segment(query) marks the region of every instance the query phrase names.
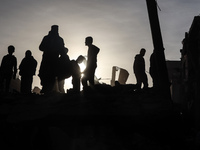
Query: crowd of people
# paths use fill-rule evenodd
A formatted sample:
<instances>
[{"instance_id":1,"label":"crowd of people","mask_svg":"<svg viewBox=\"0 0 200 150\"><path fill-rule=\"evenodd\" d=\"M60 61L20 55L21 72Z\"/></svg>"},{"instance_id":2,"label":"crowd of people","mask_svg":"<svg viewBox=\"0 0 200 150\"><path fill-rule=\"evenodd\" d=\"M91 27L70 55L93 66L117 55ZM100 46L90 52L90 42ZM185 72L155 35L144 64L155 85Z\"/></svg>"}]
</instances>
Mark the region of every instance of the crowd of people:
<instances>
[{"instance_id":1,"label":"crowd of people","mask_svg":"<svg viewBox=\"0 0 200 150\"><path fill-rule=\"evenodd\" d=\"M80 85L82 82L83 90L89 87L93 87L95 83L94 84L95 71L97 67L97 56L100 50L97 46L93 45L93 37L89 36L85 38L85 44L88 48L86 68L83 72L84 75L81 80L81 73L80 69L79 64L86 60L84 56L80 55L76 60L70 60L68 54L68 48L66 48L63 38L59 36L59 25L52 25L48 35L44 36L40 45L39 46L39 50L43 52L42 59L40 66L38 75L40 79L42 88L40 93L47 93L52 92L56 81L58 82L58 89L61 93L65 93L64 86L64 80L70 77L72 77L73 92L80 92ZM15 50L14 46L10 45L8 48L8 54L3 57L0 68L0 91L8 93L11 80L16 78L17 68L17 58L13 54ZM32 88L33 76L35 75L37 64L37 62L32 55L32 51L27 50L24 57L19 66L19 74L21 77L21 82L20 89L21 93L27 94L32 92ZM144 56L146 51L143 47L136 56L133 65L133 71L135 75L136 79L136 85L137 89L141 89L143 87L144 89L148 88L148 80L147 76L145 72L145 63ZM150 73L154 78L155 74L151 66L150 69ZM153 64L153 54L151 57L151 61Z\"/></svg>"},{"instance_id":2,"label":"crowd of people","mask_svg":"<svg viewBox=\"0 0 200 150\"><path fill-rule=\"evenodd\" d=\"M65 93L64 86L64 80L67 78L72 77L73 92L80 92L81 73L80 69L79 64L85 61L85 57L81 55L75 60L71 60L67 54L68 50L65 46L63 38L59 36L58 29L59 31L59 25L52 25L48 35L44 36L40 45L39 46L39 50L43 52L42 59L40 66L39 73L38 75L40 79L42 88L40 93L51 93L57 80L58 84L58 88L61 93ZM17 71L17 58L13 54L15 50L14 46L10 45L8 48L8 55L4 56L1 63L0 72L0 88L1 92L9 93L10 83L12 78L15 79ZM19 74L21 78L20 92L27 94L32 92L32 88L33 76L35 75L37 64L37 62L32 55L31 51L27 50L24 57L19 66ZM84 76L82 79L83 88L85 89L89 87L94 85L94 76L97 65L97 56L100 50L97 46L93 45L93 38L90 36L85 38L85 45L88 46L87 63L86 68L84 72Z\"/></svg>"}]
</instances>

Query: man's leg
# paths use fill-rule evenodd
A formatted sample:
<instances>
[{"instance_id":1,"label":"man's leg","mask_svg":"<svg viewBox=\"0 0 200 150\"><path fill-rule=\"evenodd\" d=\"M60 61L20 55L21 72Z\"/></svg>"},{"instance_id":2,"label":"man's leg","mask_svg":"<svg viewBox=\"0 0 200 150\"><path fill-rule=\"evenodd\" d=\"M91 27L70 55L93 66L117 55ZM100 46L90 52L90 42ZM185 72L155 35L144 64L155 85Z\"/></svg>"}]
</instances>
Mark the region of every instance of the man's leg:
<instances>
[{"instance_id":1,"label":"man's leg","mask_svg":"<svg viewBox=\"0 0 200 150\"><path fill-rule=\"evenodd\" d=\"M148 87L148 79L146 73L144 73L143 77L143 81L144 87L142 88L147 89Z\"/></svg>"},{"instance_id":2,"label":"man's leg","mask_svg":"<svg viewBox=\"0 0 200 150\"><path fill-rule=\"evenodd\" d=\"M137 74L135 74L136 80L137 84L136 82L136 87L137 89L141 89L141 83L142 85L141 76Z\"/></svg>"},{"instance_id":3,"label":"man's leg","mask_svg":"<svg viewBox=\"0 0 200 150\"><path fill-rule=\"evenodd\" d=\"M65 80L64 79L62 80L58 80L58 88L61 93L65 93L64 86Z\"/></svg>"},{"instance_id":4,"label":"man's leg","mask_svg":"<svg viewBox=\"0 0 200 150\"><path fill-rule=\"evenodd\" d=\"M81 80L83 87L85 87L87 86L87 80L85 76L83 76L82 81Z\"/></svg>"},{"instance_id":5,"label":"man's leg","mask_svg":"<svg viewBox=\"0 0 200 150\"><path fill-rule=\"evenodd\" d=\"M72 68L71 72L72 78L73 90L77 92L80 92L80 81L81 75L80 68L77 62L75 61L71 61L71 66ZM87 80L83 79L82 82L83 86L86 86L87 84Z\"/></svg>"},{"instance_id":6,"label":"man's leg","mask_svg":"<svg viewBox=\"0 0 200 150\"><path fill-rule=\"evenodd\" d=\"M5 88L5 92L8 93L10 88L10 84L11 82L12 76L8 76L7 78L6 76L6 83Z\"/></svg>"},{"instance_id":7,"label":"man's leg","mask_svg":"<svg viewBox=\"0 0 200 150\"><path fill-rule=\"evenodd\" d=\"M80 91L80 78L76 76L72 76L72 82L74 91L80 92L78 91Z\"/></svg>"},{"instance_id":8,"label":"man's leg","mask_svg":"<svg viewBox=\"0 0 200 150\"><path fill-rule=\"evenodd\" d=\"M92 85L94 85L94 78L96 67L95 68L91 68L89 72L89 81L90 85L94 86Z\"/></svg>"}]
</instances>

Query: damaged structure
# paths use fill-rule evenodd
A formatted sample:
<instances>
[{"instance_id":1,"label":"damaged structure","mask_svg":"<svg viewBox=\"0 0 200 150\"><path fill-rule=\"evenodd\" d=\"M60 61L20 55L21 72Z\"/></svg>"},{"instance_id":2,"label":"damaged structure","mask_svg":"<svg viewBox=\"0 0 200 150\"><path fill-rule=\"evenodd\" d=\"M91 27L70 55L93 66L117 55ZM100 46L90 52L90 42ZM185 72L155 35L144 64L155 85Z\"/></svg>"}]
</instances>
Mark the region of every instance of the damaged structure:
<instances>
[{"instance_id":1,"label":"damaged structure","mask_svg":"<svg viewBox=\"0 0 200 150\"><path fill-rule=\"evenodd\" d=\"M200 125L200 91L200 41L200 16L195 16L189 31L185 33L185 37L182 42L183 46L183 47L180 52L181 52L181 76L180 80L181 84L181 92L182 108L190 113L193 118L195 126L199 129Z\"/></svg>"},{"instance_id":2,"label":"damaged structure","mask_svg":"<svg viewBox=\"0 0 200 150\"><path fill-rule=\"evenodd\" d=\"M121 84L126 84L126 82L128 78L129 74L127 70L116 66L113 66L112 69L112 73L111 86L115 86L115 80L116 82L117 81ZM117 76L116 74L118 70L119 72L118 79L116 80L116 75Z\"/></svg>"}]
</instances>

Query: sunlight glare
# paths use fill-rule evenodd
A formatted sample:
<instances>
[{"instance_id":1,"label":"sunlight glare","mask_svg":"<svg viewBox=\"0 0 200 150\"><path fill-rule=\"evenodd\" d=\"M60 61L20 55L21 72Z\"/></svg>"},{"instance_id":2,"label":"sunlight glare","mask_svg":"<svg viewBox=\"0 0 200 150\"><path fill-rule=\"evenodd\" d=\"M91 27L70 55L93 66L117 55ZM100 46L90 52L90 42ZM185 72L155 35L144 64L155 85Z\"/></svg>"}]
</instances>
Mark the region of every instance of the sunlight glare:
<instances>
[{"instance_id":1,"label":"sunlight glare","mask_svg":"<svg viewBox=\"0 0 200 150\"><path fill-rule=\"evenodd\" d=\"M83 62L80 64L79 65L81 73L85 70L86 66L84 62Z\"/></svg>"},{"instance_id":2,"label":"sunlight glare","mask_svg":"<svg viewBox=\"0 0 200 150\"><path fill-rule=\"evenodd\" d=\"M64 88L66 90L72 88L73 88L72 81L72 77L65 79L65 83ZM79 64L80 70L81 72L81 77L83 77L83 73L82 72L85 70L86 66L84 62L83 62ZM80 88L81 88L82 91L82 83Z\"/></svg>"}]
</instances>

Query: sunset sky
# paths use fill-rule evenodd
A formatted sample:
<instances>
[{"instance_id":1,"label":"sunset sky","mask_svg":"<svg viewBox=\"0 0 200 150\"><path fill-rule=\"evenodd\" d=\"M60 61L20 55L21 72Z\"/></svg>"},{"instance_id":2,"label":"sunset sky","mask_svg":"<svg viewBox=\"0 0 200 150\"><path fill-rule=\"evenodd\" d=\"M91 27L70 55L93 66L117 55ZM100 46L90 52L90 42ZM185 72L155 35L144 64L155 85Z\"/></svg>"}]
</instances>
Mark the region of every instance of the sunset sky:
<instances>
[{"instance_id":1,"label":"sunset sky","mask_svg":"<svg viewBox=\"0 0 200 150\"><path fill-rule=\"evenodd\" d=\"M127 83L135 84L136 83L132 68L135 55L139 52L141 48L145 48L147 52L145 56L146 66L147 73L149 69L149 56L151 55L153 48L149 22L147 11L146 0L8 0L2 0L0 7L0 61L5 54L7 54L7 47L10 45L14 45L16 49L14 54L17 58L18 66L23 58L26 50L31 50L34 57L38 62L37 71L34 80L33 86L40 86L40 81L37 76L40 65L42 54L38 47L43 37L48 34L51 26L55 24L59 25L59 34L64 39L65 45L69 50L69 55L70 59L75 59L80 55L87 55L87 48L84 42L86 37L91 35L94 39L94 44L100 48L100 52L98 56L98 67L96 71L96 76L103 79L100 81L110 84L110 80L112 71L112 66L117 66L125 69L130 73ZM200 0L157 0L159 6L162 11L158 10L161 29L165 51L166 60L180 60L180 50L182 47L181 41L183 40L185 32L188 32L194 17L200 14ZM148 74L150 87L152 85L150 77ZM66 88L71 87L68 84Z\"/></svg>"}]
</instances>

